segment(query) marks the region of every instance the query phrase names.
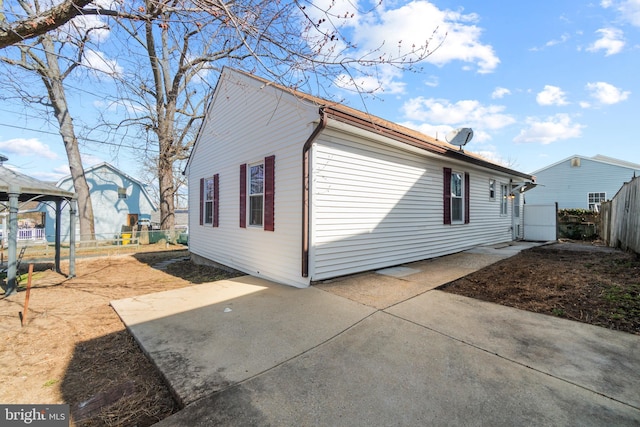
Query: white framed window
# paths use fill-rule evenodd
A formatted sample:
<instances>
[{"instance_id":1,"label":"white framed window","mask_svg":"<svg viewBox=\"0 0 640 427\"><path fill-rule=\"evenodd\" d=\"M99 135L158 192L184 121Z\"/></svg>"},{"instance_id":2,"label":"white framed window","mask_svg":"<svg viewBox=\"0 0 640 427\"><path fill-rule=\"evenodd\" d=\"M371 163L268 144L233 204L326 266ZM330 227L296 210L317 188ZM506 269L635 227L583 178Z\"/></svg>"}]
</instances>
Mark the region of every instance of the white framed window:
<instances>
[{"instance_id":1,"label":"white framed window","mask_svg":"<svg viewBox=\"0 0 640 427\"><path fill-rule=\"evenodd\" d=\"M204 181L204 198L203 202L204 208L203 216L205 224L213 224L214 187L214 178L206 178Z\"/></svg>"},{"instance_id":2,"label":"white framed window","mask_svg":"<svg viewBox=\"0 0 640 427\"><path fill-rule=\"evenodd\" d=\"M120 199L126 199L127 197L127 195L126 188L122 187L119 187L117 191L119 200Z\"/></svg>"},{"instance_id":3,"label":"white framed window","mask_svg":"<svg viewBox=\"0 0 640 427\"><path fill-rule=\"evenodd\" d=\"M464 201L463 197L464 191L464 174L460 172L452 171L451 176L451 223L462 222L464 219Z\"/></svg>"},{"instance_id":4,"label":"white framed window","mask_svg":"<svg viewBox=\"0 0 640 427\"><path fill-rule=\"evenodd\" d=\"M507 215L508 211L508 196L509 198L508 188L507 184L505 184L501 183L500 188L501 186L501 198L500 211L500 215Z\"/></svg>"},{"instance_id":5,"label":"white framed window","mask_svg":"<svg viewBox=\"0 0 640 427\"><path fill-rule=\"evenodd\" d=\"M249 165L248 171L249 177L249 226L262 226L264 217L264 163Z\"/></svg>"},{"instance_id":6,"label":"white framed window","mask_svg":"<svg viewBox=\"0 0 640 427\"><path fill-rule=\"evenodd\" d=\"M494 179L490 179L489 182L489 196L490 200L495 200L496 190L496 180Z\"/></svg>"},{"instance_id":7,"label":"white framed window","mask_svg":"<svg viewBox=\"0 0 640 427\"><path fill-rule=\"evenodd\" d=\"M606 201L606 193L604 192L595 192L591 193L588 193L588 202L589 210L599 212L601 203L605 201Z\"/></svg>"}]
</instances>

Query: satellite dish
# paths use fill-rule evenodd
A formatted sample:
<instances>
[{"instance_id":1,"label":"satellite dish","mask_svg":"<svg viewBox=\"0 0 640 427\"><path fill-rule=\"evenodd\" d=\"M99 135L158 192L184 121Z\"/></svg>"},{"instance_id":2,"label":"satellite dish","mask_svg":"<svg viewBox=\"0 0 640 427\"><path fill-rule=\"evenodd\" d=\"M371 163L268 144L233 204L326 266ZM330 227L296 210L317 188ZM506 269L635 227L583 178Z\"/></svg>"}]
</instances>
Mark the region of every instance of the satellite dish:
<instances>
[{"instance_id":1,"label":"satellite dish","mask_svg":"<svg viewBox=\"0 0 640 427\"><path fill-rule=\"evenodd\" d=\"M467 144L473 137L473 130L470 128L459 128L453 130L446 135L445 138L448 143L459 146L461 150L463 146Z\"/></svg>"}]
</instances>

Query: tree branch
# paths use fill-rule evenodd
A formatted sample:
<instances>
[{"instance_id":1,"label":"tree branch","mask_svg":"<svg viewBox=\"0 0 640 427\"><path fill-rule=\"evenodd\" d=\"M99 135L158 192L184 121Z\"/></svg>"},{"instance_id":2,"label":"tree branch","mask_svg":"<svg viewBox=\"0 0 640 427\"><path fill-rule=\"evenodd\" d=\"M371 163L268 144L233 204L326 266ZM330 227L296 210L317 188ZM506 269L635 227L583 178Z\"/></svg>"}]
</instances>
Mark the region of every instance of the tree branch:
<instances>
[{"instance_id":1,"label":"tree branch","mask_svg":"<svg viewBox=\"0 0 640 427\"><path fill-rule=\"evenodd\" d=\"M5 17L3 11L0 11L0 49L23 42L29 39L40 36L65 24L74 18L81 15L97 15L117 17L132 19L145 19L145 15L138 15L120 11L105 9L99 7L91 8L84 8L94 0L66 0L58 4L45 11L14 22L8 22Z\"/></svg>"}]
</instances>

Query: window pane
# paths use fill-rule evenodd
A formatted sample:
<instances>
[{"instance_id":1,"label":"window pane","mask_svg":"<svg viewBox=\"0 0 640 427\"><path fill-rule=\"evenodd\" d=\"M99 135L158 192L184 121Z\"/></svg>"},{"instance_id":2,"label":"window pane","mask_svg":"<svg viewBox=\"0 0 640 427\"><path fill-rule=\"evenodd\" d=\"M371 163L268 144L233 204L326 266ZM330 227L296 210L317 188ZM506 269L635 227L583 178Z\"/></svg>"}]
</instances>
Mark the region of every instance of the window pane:
<instances>
[{"instance_id":1,"label":"window pane","mask_svg":"<svg viewBox=\"0 0 640 427\"><path fill-rule=\"evenodd\" d=\"M462 198L452 198L451 209L451 216L452 221L462 221Z\"/></svg>"},{"instance_id":2,"label":"window pane","mask_svg":"<svg viewBox=\"0 0 640 427\"><path fill-rule=\"evenodd\" d=\"M262 195L259 196L250 196L249 204L250 203L249 209L250 221L250 225L263 225L263 199Z\"/></svg>"},{"instance_id":3,"label":"window pane","mask_svg":"<svg viewBox=\"0 0 640 427\"><path fill-rule=\"evenodd\" d=\"M205 200L213 200L213 194L214 190L213 185L213 179L206 179L205 182Z\"/></svg>"},{"instance_id":4,"label":"window pane","mask_svg":"<svg viewBox=\"0 0 640 427\"><path fill-rule=\"evenodd\" d=\"M460 173L454 172L451 176L451 188L452 196L455 197L462 197L462 176Z\"/></svg>"},{"instance_id":5,"label":"window pane","mask_svg":"<svg viewBox=\"0 0 640 427\"><path fill-rule=\"evenodd\" d=\"M205 224L209 224L213 223L213 202L209 201L205 203Z\"/></svg>"},{"instance_id":6,"label":"window pane","mask_svg":"<svg viewBox=\"0 0 640 427\"><path fill-rule=\"evenodd\" d=\"M264 164L253 166L250 167L250 194L259 194L263 193L264 175Z\"/></svg>"}]
</instances>

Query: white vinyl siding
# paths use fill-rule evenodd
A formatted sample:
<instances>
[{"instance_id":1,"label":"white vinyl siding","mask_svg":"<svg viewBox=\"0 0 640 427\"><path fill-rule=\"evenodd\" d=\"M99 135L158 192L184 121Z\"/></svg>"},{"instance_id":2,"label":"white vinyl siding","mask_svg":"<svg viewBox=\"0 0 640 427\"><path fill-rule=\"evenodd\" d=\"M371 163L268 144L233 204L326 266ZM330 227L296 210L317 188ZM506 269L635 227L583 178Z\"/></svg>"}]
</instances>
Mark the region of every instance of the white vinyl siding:
<instances>
[{"instance_id":1,"label":"white vinyl siding","mask_svg":"<svg viewBox=\"0 0 640 427\"><path fill-rule=\"evenodd\" d=\"M316 125L313 121L318 119L317 107L307 105L271 87L260 89L261 83L234 73L231 77L236 83L221 79L216 92L216 99L208 112L188 167L190 206L199 206L199 177L219 174L219 227L198 227L197 209L189 211L190 230L199 229L189 235L189 250L195 254L252 275L299 287L308 286L309 280L301 276L301 226L302 146ZM275 231L267 233L260 227L239 227L239 169L241 164L253 165L263 162L268 155L276 155L275 178Z\"/></svg>"},{"instance_id":2,"label":"white vinyl siding","mask_svg":"<svg viewBox=\"0 0 640 427\"><path fill-rule=\"evenodd\" d=\"M539 185L525 193L524 197L527 204L552 204L558 202L558 209L589 209L588 193L595 192L603 192L612 196L622 187L623 183L631 180L634 175L640 174L640 169L636 170L632 168L582 157L579 167L571 166L573 157L565 160L533 173L537 177L536 181Z\"/></svg>"},{"instance_id":3,"label":"white vinyl siding","mask_svg":"<svg viewBox=\"0 0 640 427\"><path fill-rule=\"evenodd\" d=\"M445 164L437 157L418 154L363 139L347 139L334 132L327 131L322 134L313 150L312 215L312 281L362 271L371 270L453 253L478 245L512 240L511 217L501 217L487 196L488 171L463 166L470 175L470 224L459 227L443 225L443 166L451 167L455 170L462 170L460 164Z\"/></svg>"}]
</instances>

